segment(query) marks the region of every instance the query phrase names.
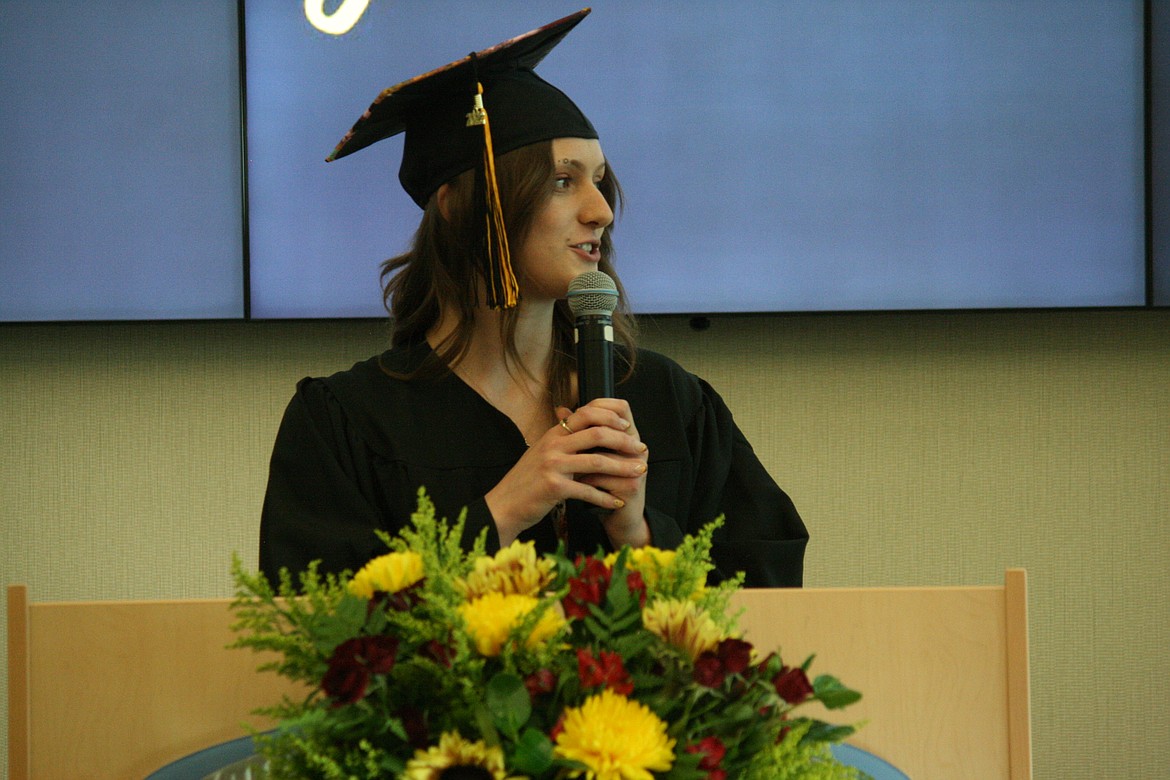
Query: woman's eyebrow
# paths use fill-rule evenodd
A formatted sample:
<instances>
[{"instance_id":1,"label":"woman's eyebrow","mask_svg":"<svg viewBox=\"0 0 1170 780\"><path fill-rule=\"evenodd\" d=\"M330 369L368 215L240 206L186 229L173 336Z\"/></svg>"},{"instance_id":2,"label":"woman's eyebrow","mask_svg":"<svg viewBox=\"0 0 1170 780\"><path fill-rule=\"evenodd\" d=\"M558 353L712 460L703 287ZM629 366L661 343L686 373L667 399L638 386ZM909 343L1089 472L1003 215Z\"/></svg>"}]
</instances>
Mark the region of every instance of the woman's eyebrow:
<instances>
[{"instance_id":1,"label":"woman's eyebrow","mask_svg":"<svg viewBox=\"0 0 1170 780\"><path fill-rule=\"evenodd\" d=\"M563 158L558 161L559 165L571 168L578 171L583 172L587 169L585 164L580 160L573 158ZM603 161L596 168L595 173L604 173L607 168L607 162Z\"/></svg>"}]
</instances>

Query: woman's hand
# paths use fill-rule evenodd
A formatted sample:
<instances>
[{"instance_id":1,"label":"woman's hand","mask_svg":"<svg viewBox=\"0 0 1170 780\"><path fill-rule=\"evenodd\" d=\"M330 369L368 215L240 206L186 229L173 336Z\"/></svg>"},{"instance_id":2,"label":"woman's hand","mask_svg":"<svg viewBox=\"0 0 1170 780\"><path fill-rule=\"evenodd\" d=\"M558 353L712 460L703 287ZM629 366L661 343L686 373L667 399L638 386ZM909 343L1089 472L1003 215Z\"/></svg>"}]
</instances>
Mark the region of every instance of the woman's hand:
<instances>
[{"instance_id":1,"label":"woman's hand","mask_svg":"<svg viewBox=\"0 0 1170 780\"><path fill-rule=\"evenodd\" d=\"M640 439L627 402L617 399L597 399L573 412L566 408L557 409L559 423L548 430L485 497L496 523L502 547L508 545L524 530L539 522L556 504L567 499L577 499L610 510L601 519L613 545L642 546L650 542L649 530L644 517L648 449Z\"/></svg>"},{"instance_id":2,"label":"woman's hand","mask_svg":"<svg viewBox=\"0 0 1170 780\"><path fill-rule=\"evenodd\" d=\"M613 509L601 519L614 548L627 544L633 547L640 547L650 543L650 533L645 518L645 487L648 462L648 448L640 439L628 403L618 399L597 399L573 413L565 408L557 409L557 415L572 432L570 439L577 438L590 431L577 429L583 412L595 407L603 409L617 416L616 423L625 438L619 438L620 446L600 445L605 451L591 453L606 458L606 468L579 471L575 480L603 492L590 502L604 509Z\"/></svg>"}]
</instances>

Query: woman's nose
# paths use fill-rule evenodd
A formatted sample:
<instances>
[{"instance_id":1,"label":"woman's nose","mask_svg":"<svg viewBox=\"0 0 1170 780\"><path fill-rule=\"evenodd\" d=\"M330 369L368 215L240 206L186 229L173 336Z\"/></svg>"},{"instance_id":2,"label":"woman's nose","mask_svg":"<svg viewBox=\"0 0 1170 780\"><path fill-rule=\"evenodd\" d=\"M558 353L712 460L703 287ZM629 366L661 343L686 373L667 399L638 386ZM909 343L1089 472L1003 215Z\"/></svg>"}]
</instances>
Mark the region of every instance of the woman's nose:
<instances>
[{"instance_id":1,"label":"woman's nose","mask_svg":"<svg viewBox=\"0 0 1170 780\"><path fill-rule=\"evenodd\" d=\"M586 202L582 206L581 221L586 224L595 225L602 228L607 227L612 223L614 215L612 210L600 189L595 186L589 188Z\"/></svg>"}]
</instances>

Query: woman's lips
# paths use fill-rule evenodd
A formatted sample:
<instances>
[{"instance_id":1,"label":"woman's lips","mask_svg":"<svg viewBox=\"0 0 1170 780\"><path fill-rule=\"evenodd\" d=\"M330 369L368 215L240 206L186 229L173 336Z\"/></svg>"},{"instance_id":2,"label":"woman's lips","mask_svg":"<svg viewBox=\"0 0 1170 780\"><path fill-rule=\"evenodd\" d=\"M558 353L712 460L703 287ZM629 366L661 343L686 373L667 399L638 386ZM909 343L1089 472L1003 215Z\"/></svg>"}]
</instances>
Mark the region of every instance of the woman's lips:
<instances>
[{"instance_id":1,"label":"woman's lips","mask_svg":"<svg viewBox=\"0 0 1170 780\"><path fill-rule=\"evenodd\" d=\"M591 242L581 242L570 246L571 249L587 258L592 262L598 262L600 259L600 242L593 241Z\"/></svg>"}]
</instances>

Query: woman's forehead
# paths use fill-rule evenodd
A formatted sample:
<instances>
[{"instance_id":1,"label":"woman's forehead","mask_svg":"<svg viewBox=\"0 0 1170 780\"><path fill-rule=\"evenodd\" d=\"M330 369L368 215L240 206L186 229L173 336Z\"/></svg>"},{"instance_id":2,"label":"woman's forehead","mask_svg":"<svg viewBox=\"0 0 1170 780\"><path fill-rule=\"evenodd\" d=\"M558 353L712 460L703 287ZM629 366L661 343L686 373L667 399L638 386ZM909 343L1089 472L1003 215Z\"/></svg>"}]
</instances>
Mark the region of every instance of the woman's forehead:
<instances>
[{"instance_id":1,"label":"woman's forehead","mask_svg":"<svg viewBox=\"0 0 1170 780\"><path fill-rule=\"evenodd\" d=\"M599 141L595 139L571 138L557 138L552 140L552 154L556 162L566 161L578 164L586 168L592 169L605 166L605 157Z\"/></svg>"}]
</instances>

